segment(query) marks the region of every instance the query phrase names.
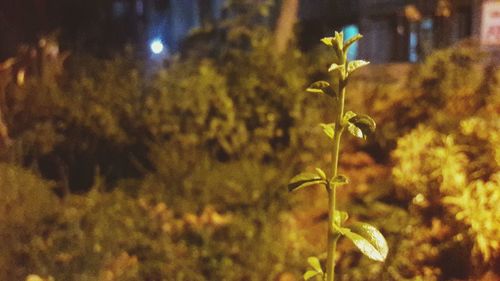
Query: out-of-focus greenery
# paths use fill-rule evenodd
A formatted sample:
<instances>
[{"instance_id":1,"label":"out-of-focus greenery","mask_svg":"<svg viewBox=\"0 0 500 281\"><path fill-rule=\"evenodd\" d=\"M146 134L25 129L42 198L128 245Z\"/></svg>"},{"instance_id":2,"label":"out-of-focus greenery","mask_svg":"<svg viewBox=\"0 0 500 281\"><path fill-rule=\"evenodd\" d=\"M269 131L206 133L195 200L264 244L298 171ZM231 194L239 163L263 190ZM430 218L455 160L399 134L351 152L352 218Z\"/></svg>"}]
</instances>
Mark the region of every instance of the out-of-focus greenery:
<instances>
[{"instance_id":1,"label":"out-of-focus greenery","mask_svg":"<svg viewBox=\"0 0 500 281\"><path fill-rule=\"evenodd\" d=\"M1 153L0 176L0 280L22 280L30 274L64 280L279 280L291 274L297 281L303 269L303 257L319 254L324 245L316 225L324 225L324 214L316 208L320 190L293 199L287 195L285 185L290 175L330 156L312 154L327 143L316 123L330 118L317 98L305 100L306 81L324 79L320 73L329 60L320 50L305 54L292 49L280 59L269 53L269 40L263 35L241 46L228 46L216 55L175 60L164 66L145 65L123 55L111 60L74 56L67 63L64 74L54 83L31 77L23 87L11 85L8 90L5 117L14 145ZM455 48L438 52L402 76L397 76L377 65L354 77L349 86L351 107L371 115L381 126L375 140L365 145L354 141L345 145L341 165L354 183L339 191L340 205L351 206L349 212L355 218L371 222L385 234L392 250L385 264L369 262L344 242L339 245L338 272L341 280L430 280L474 279L495 268L499 261L498 204L500 160L498 126L500 71L471 48Z\"/></svg>"},{"instance_id":2,"label":"out-of-focus greenery","mask_svg":"<svg viewBox=\"0 0 500 281\"><path fill-rule=\"evenodd\" d=\"M53 223L55 214L61 210L58 204L58 199L52 191L52 185L48 182L25 170L17 166L0 163L0 214L0 238L2 242L0 248L2 253L0 256L0 279L5 280L21 280L32 271L36 266L35 262L30 258L32 254L29 246L35 233L42 233L47 230L47 226Z\"/></svg>"},{"instance_id":3,"label":"out-of-focus greenery","mask_svg":"<svg viewBox=\"0 0 500 281\"><path fill-rule=\"evenodd\" d=\"M416 203L421 206L422 210L444 208L441 219L448 216L467 225L474 241L474 255L479 255L487 262L499 254L500 247L498 218L500 214L500 210L496 203L500 193L498 178L498 168L500 164L498 158L500 143L499 133L498 116L488 116L488 120L477 116L462 121L458 133L445 135L437 132L431 128L421 126L398 141L398 147L393 153L398 163L393 170L393 175L397 184L401 186L401 190ZM456 235L464 236L463 232Z\"/></svg>"},{"instance_id":4,"label":"out-of-focus greenery","mask_svg":"<svg viewBox=\"0 0 500 281\"><path fill-rule=\"evenodd\" d=\"M291 175L294 165L281 157L292 153L289 149L292 137L297 144L308 136L288 132L292 129L291 111L300 119L303 75L299 70L303 60L298 52L291 54L293 60L280 60L265 53L265 45L244 53L227 63L213 59L178 61L153 73L149 73L126 57L106 61L76 57L68 62L67 71L56 85L33 77L24 87L12 86L6 115L14 145L2 156L10 162L17 162L33 169L41 176L53 180L60 198L49 192L56 202L43 206L51 213L50 220L40 217L26 233L27 238L16 242L24 244L21 252L13 243L5 244L7 250L24 258L0 269L7 279L19 280L31 273L62 280L263 280L275 278L281 274L298 270L297 261L303 250L298 247L294 218L287 212L291 209L281 177ZM44 180L35 178L25 191L45 186ZM30 174L18 168L14 178ZM9 191L13 184L7 182L0 187ZM255 69L247 73L238 63ZM31 210L29 205L19 204L20 210ZM282 70L282 74L272 72L269 66ZM6 224L6 230L16 233L16 229ZM44 197L21 197L36 201ZM282 92L273 96L273 89Z\"/></svg>"},{"instance_id":5,"label":"out-of-focus greenery","mask_svg":"<svg viewBox=\"0 0 500 281\"><path fill-rule=\"evenodd\" d=\"M285 212L287 207L283 196L287 191L278 188L276 175L279 171L254 163L207 163L198 168L187 178L177 177L182 185L176 187L177 181L167 182L146 180L140 194L133 196L123 187L110 192L103 192L103 183L98 177L91 191L83 195L69 195L59 200L47 189L48 185L42 180L18 168L2 164L2 190L11 191L15 195L6 194L1 206L7 215L2 221L1 237L3 242L2 247L2 278L21 280L30 273L53 277L57 280L242 280L261 280L274 277L289 269L295 268L301 250L297 246L293 218ZM249 182L238 182L247 177ZM158 185L151 189L148 184Z\"/></svg>"},{"instance_id":6,"label":"out-of-focus greenery","mask_svg":"<svg viewBox=\"0 0 500 281\"><path fill-rule=\"evenodd\" d=\"M8 106L4 114L12 136L16 140L11 152L7 157L27 166L38 167L43 176L60 182L62 186L83 190L91 185L97 168L110 181L139 174L136 162L141 163L144 147L144 131L140 115L143 111L142 92L142 82L138 68L125 57L109 61L101 61L90 58L75 58L69 66L58 84L39 78L30 79L24 87L13 87L8 95Z\"/></svg>"}]
</instances>

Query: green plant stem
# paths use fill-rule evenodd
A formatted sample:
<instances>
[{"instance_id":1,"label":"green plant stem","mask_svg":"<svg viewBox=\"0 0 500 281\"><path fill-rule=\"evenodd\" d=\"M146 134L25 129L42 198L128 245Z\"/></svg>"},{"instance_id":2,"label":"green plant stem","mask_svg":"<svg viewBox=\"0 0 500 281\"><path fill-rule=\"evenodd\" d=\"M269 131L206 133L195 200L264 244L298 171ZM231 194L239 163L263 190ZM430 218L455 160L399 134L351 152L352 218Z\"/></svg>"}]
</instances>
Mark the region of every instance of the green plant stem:
<instances>
[{"instance_id":1,"label":"green plant stem","mask_svg":"<svg viewBox=\"0 0 500 281\"><path fill-rule=\"evenodd\" d=\"M327 262L326 266L327 272L327 281L334 281L335 277L335 255L337 242L340 235L337 233L333 227L336 209L336 184L331 184L329 191L329 199L328 234L327 257ZM341 81L340 90L340 96L336 105L337 110L336 114L335 129L333 141L332 156L332 179L338 175L338 167L341 135L343 131L342 122L341 123L344 109L345 91L345 86Z\"/></svg>"}]
</instances>

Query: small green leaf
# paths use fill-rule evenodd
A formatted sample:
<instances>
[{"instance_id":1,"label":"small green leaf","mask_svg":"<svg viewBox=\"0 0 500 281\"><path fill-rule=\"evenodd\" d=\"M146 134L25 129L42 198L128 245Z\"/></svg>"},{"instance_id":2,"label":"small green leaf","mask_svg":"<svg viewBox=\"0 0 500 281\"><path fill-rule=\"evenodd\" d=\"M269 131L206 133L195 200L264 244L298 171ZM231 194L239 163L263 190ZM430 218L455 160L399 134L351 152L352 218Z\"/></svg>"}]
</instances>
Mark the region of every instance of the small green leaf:
<instances>
[{"instance_id":1,"label":"small green leaf","mask_svg":"<svg viewBox=\"0 0 500 281\"><path fill-rule=\"evenodd\" d=\"M334 219L335 223L339 226L342 226L347 220L349 216L348 216L347 212L341 211L335 211L334 214Z\"/></svg>"},{"instance_id":2,"label":"small green leaf","mask_svg":"<svg viewBox=\"0 0 500 281\"><path fill-rule=\"evenodd\" d=\"M348 73L350 74L356 70L360 68L369 64L369 62L361 60L357 60L349 62L348 67Z\"/></svg>"},{"instance_id":3,"label":"small green leaf","mask_svg":"<svg viewBox=\"0 0 500 281\"><path fill-rule=\"evenodd\" d=\"M344 115L342 121L342 125L345 126L349 124L349 120L357 115L357 114L351 111L347 111Z\"/></svg>"},{"instance_id":4,"label":"small green leaf","mask_svg":"<svg viewBox=\"0 0 500 281\"><path fill-rule=\"evenodd\" d=\"M348 127L348 131L354 136L360 138L366 139L366 138L361 130L353 124L351 123L349 123Z\"/></svg>"},{"instance_id":5,"label":"small green leaf","mask_svg":"<svg viewBox=\"0 0 500 281\"><path fill-rule=\"evenodd\" d=\"M323 272L319 259L316 257L309 257L307 260L307 261L312 268L317 272Z\"/></svg>"},{"instance_id":6,"label":"small green leaf","mask_svg":"<svg viewBox=\"0 0 500 281\"><path fill-rule=\"evenodd\" d=\"M363 36L360 34L358 34L354 36L349 39L345 42L343 50L345 51L343 52L347 52L347 51L351 45L355 43L356 41L360 40Z\"/></svg>"},{"instance_id":7,"label":"small green leaf","mask_svg":"<svg viewBox=\"0 0 500 281\"><path fill-rule=\"evenodd\" d=\"M342 66L335 63L334 63L329 67L328 72L329 72L337 70L341 70L341 68Z\"/></svg>"},{"instance_id":8,"label":"small green leaf","mask_svg":"<svg viewBox=\"0 0 500 281\"><path fill-rule=\"evenodd\" d=\"M322 178L320 179L326 180L326 175L324 171L320 168L315 168L315 169L320 177Z\"/></svg>"},{"instance_id":9,"label":"small green leaf","mask_svg":"<svg viewBox=\"0 0 500 281\"><path fill-rule=\"evenodd\" d=\"M334 50L334 54L335 56L333 60L335 62L340 63L344 60L342 60L343 56L343 32L335 32L334 36L332 37L326 37L321 39L321 42L326 45L333 48Z\"/></svg>"},{"instance_id":10,"label":"small green leaf","mask_svg":"<svg viewBox=\"0 0 500 281\"><path fill-rule=\"evenodd\" d=\"M326 184L326 181L324 180L319 176L315 173L310 173L304 172L306 173L301 173L292 178L289 183L288 186L289 191L293 191L302 188L313 185L320 184Z\"/></svg>"},{"instance_id":11,"label":"small green leaf","mask_svg":"<svg viewBox=\"0 0 500 281\"><path fill-rule=\"evenodd\" d=\"M343 46L344 36L343 31L339 32L335 31L334 40L338 45L339 50L343 50Z\"/></svg>"},{"instance_id":12,"label":"small green leaf","mask_svg":"<svg viewBox=\"0 0 500 281\"><path fill-rule=\"evenodd\" d=\"M335 123L326 124L322 123L321 122L320 126L323 130L323 131L329 138L333 139L334 137L335 127Z\"/></svg>"},{"instance_id":13,"label":"small green leaf","mask_svg":"<svg viewBox=\"0 0 500 281\"><path fill-rule=\"evenodd\" d=\"M349 183L349 181L347 177L343 175L338 175L334 177L329 181L332 183L338 185L344 185Z\"/></svg>"},{"instance_id":14,"label":"small green leaf","mask_svg":"<svg viewBox=\"0 0 500 281\"><path fill-rule=\"evenodd\" d=\"M357 116L357 114L351 111L349 111L344 114L342 121L343 126L346 126L349 132L353 135L359 138L364 138L363 132L354 124L349 121Z\"/></svg>"},{"instance_id":15,"label":"small green leaf","mask_svg":"<svg viewBox=\"0 0 500 281\"><path fill-rule=\"evenodd\" d=\"M309 270L305 272L303 276L304 280L308 280L322 273L313 270Z\"/></svg>"},{"instance_id":16,"label":"small green leaf","mask_svg":"<svg viewBox=\"0 0 500 281\"><path fill-rule=\"evenodd\" d=\"M322 38L321 41L323 43L328 46L333 46L333 43L332 42L336 39L333 37L324 37L326 38Z\"/></svg>"},{"instance_id":17,"label":"small green leaf","mask_svg":"<svg viewBox=\"0 0 500 281\"><path fill-rule=\"evenodd\" d=\"M357 223L350 227L350 232L346 232L345 236L351 240L361 252L369 258L378 261L383 261L386 259L388 252L388 246L386 241L383 235L373 226L366 223Z\"/></svg>"},{"instance_id":18,"label":"small green leaf","mask_svg":"<svg viewBox=\"0 0 500 281\"><path fill-rule=\"evenodd\" d=\"M370 117L366 115L356 115L349 119L348 122L349 122L348 129L352 134L360 138L366 139L366 137L374 132L376 128L376 124L374 120Z\"/></svg>"},{"instance_id":19,"label":"small green leaf","mask_svg":"<svg viewBox=\"0 0 500 281\"><path fill-rule=\"evenodd\" d=\"M331 88L329 83L325 81L317 81L310 85L310 86L305 90L310 93L320 94L324 94L334 97L336 96L334 90Z\"/></svg>"}]
</instances>

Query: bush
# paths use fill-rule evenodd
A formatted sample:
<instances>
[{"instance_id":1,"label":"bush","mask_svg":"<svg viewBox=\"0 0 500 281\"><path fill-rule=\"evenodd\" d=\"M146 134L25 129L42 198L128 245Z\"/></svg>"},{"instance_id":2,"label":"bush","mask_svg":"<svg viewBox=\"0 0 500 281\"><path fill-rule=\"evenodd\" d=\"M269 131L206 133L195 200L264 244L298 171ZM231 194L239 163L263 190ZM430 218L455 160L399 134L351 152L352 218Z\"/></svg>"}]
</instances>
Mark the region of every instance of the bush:
<instances>
[{"instance_id":1,"label":"bush","mask_svg":"<svg viewBox=\"0 0 500 281\"><path fill-rule=\"evenodd\" d=\"M415 66L390 65L386 66L372 66L370 72L360 73L353 78L351 92L358 97L358 102L354 101L354 105L371 115L380 124L375 137L375 143L369 144L368 148L371 154L382 160L390 160L389 152L395 148L397 139L408 133L420 124L426 124L444 132L449 132L458 126L461 120L477 114L489 106L492 113L498 96L497 91L498 78L494 78L498 70L488 61L488 57L475 48L458 46L437 51L426 58L424 62Z\"/></svg>"},{"instance_id":2,"label":"bush","mask_svg":"<svg viewBox=\"0 0 500 281\"><path fill-rule=\"evenodd\" d=\"M47 222L52 221L54 216L59 208L59 202L51 189L53 185L30 172L19 167L6 164L0 162L0 239L2 242L0 245L1 252L0 259L0 279L5 280L21 280L37 266L30 258L32 254L29 245L45 234Z\"/></svg>"},{"instance_id":3,"label":"bush","mask_svg":"<svg viewBox=\"0 0 500 281\"><path fill-rule=\"evenodd\" d=\"M90 187L97 168L110 181L129 176L135 176L139 174L136 163L141 163L145 139L137 137L143 135L138 113L142 111L142 87L138 69L124 58L111 61L97 61L89 58L85 59L74 58L70 63L79 64L78 68L68 65L68 72L59 83L50 82L34 77L23 87L18 87L15 92L9 93L10 102L6 114L10 131L16 142L15 158L24 165L39 167L43 176L57 181L64 186L69 186L75 190L85 190Z\"/></svg>"},{"instance_id":4,"label":"bush","mask_svg":"<svg viewBox=\"0 0 500 281\"><path fill-rule=\"evenodd\" d=\"M303 74L307 60L297 51L290 51L285 60L278 59L267 52L269 41L265 36L255 42L252 50L231 49L223 58L212 59L202 58L188 58L157 69L149 69L125 55L108 61L85 57L74 57L68 61L65 74L57 81L47 81L35 77L30 79L24 87L13 87L10 93L6 114L9 129L15 141L16 155L10 155L22 165L39 167L43 176L57 181L60 186L79 191L88 189L91 185L97 170L111 184L124 177L140 177L154 168L146 156L150 154L151 147L167 142L182 150L201 149L220 160L226 161L249 157L268 160L278 160L288 148L310 143L312 139L307 125L321 115L321 110L306 109L303 105L305 81ZM306 119L303 127L298 127L294 122L299 119Z\"/></svg>"},{"instance_id":5,"label":"bush","mask_svg":"<svg viewBox=\"0 0 500 281\"><path fill-rule=\"evenodd\" d=\"M283 185L283 177L292 174L292 168L283 167L279 170L277 165L267 165L255 160L244 159L236 162L222 163L212 160L202 153L197 154L186 153L182 154L167 147L155 151L157 172L148 176L140 189L141 196L162 199L169 205L182 212L199 212L203 206L210 205L214 206L218 209L231 211L250 208L265 210L286 210L289 206L285 199L286 191Z\"/></svg>"},{"instance_id":6,"label":"bush","mask_svg":"<svg viewBox=\"0 0 500 281\"><path fill-rule=\"evenodd\" d=\"M256 159L275 160L279 159L279 155L290 147L300 145L309 137L302 127L296 127L295 119L315 120L321 112L319 105L316 112L312 110L306 112L303 102L305 97L306 78L303 72L307 70L307 61L298 51L290 51L283 60L267 52L270 45L269 38L258 35L249 42L251 49L228 48L226 53L213 59L187 59L181 62L175 62L169 67L160 71L152 86L153 95L148 97L147 102L148 113L145 118L147 127L155 130L152 135L162 140L169 140L197 147L201 147L215 155L220 160L232 160L247 157Z\"/></svg>"},{"instance_id":7,"label":"bush","mask_svg":"<svg viewBox=\"0 0 500 281\"><path fill-rule=\"evenodd\" d=\"M198 63L177 63L166 69L160 70L152 86L152 94L147 96L145 102L146 112L144 118L145 126L155 142L160 143L168 141L176 145L183 150L196 149L201 147L208 151L212 150L215 155L233 155L242 150L244 146L248 142L247 129L237 118L237 110L228 93L226 78L220 74L210 61L206 60Z\"/></svg>"},{"instance_id":8,"label":"bush","mask_svg":"<svg viewBox=\"0 0 500 281\"><path fill-rule=\"evenodd\" d=\"M498 126L489 115L487 120L482 117L474 117L462 121L456 133L447 135L442 134L429 127L421 126L400 140L394 154L396 165L393 170L393 175L399 191L418 208L418 214L429 221L437 220L447 227L449 233L453 233L454 239L474 242L473 253L469 252L467 243L463 244L463 250L469 253L471 260L486 260L486 265L476 267L476 271L481 272L488 263L498 258L499 241L498 230L500 226L495 218L500 214L494 202L498 196L498 151ZM476 261L476 266L482 263Z\"/></svg>"},{"instance_id":9,"label":"bush","mask_svg":"<svg viewBox=\"0 0 500 281\"><path fill-rule=\"evenodd\" d=\"M102 193L95 189L85 196L71 195L65 199L62 211L58 213L57 223L51 225L44 236L36 238L29 246L30 255L26 258L37 266L30 267L30 273L54 276L56 280L232 280L264 280L271 279L287 269L296 261L296 257L289 245L287 225L283 218L282 208L270 196L269 201L260 199L264 205L256 204L228 208L215 205L200 205L189 202L192 211L186 211L186 206L179 204L167 205L148 192L146 197L134 198L120 191ZM214 192L221 187L208 185L203 187ZM180 194L181 202L189 201ZM241 200L257 200L240 196ZM240 186L240 192L245 192L246 187ZM268 201L270 206L264 206Z\"/></svg>"}]
</instances>

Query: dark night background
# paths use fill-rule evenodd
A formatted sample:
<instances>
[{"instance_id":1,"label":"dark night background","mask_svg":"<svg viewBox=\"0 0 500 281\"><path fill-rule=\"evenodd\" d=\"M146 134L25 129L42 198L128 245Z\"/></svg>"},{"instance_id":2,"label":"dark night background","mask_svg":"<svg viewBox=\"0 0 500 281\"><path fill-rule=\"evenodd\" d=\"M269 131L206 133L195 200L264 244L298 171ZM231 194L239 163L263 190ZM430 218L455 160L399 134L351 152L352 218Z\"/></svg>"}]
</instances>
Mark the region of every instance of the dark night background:
<instances>
[{"instance_id":1,"label":"dark night background","mask_svg":"<svg viewBox=\"0 0 500 281\"><path fill-rule=\"evenodd\" d=\"M64 48L104 55L123 50L125 44L131 44L138 50L145 50L149 41L156 37L162 37L166 42L171 53L178 52L181 44L188 34L190 29L211 26L231 16L223 0L126 0L85 1L81 0L64 1L58 0L1 0L0 5L0 57L4 59L15 54L18 43L34 44L40 36L55 33ZM386 1L364 0L351 1L341 0L310 0L300 1L298 14L299 21L296 27L300 44L305 49L316 45L317 39L335 29L351 26L370 37L360 45L360 55L375 62L402 61L414 61L422 58L434 48L444 47L478 32L480 21L480 3L476 1L453 1L453 14L449 17L439 14L440 1L412 1L398 0ZM281 0L270 7L270 13L276 18L279 13ZM267 24L272 28L276 21L271 19ZM412 8L418 11L417 19L412 13Z\"/></svg>"}]
</instances>

